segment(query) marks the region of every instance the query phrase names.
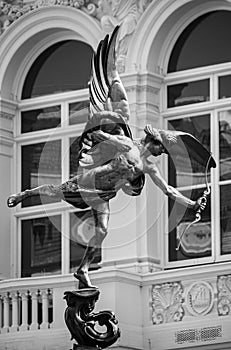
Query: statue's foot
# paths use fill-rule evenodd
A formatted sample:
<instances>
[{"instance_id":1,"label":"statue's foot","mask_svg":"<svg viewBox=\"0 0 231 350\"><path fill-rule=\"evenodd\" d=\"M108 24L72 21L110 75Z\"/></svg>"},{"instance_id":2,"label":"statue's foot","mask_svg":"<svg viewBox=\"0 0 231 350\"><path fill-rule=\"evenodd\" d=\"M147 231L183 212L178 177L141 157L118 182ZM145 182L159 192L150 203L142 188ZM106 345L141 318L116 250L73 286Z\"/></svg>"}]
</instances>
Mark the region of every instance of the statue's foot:
<instances>
[{"instance_id":1,"label":"statue's foot","mask_svg":"<svg viewBox=\"0 0 231 350\"><path fill-rule=\"evenodd\" d=\"M17 205L18 203L22 201L22 195L18 194L13 194L15 195L11 195L7 200L7 203L8 207L13 207Z\"/></svg>"},{"instance_id":2,"label":"statue's foot","mask_svg":"<svg viewBox=\"0 0 231 350\"><path fill-rule=\"evenodd\" d=\"M98 287L92 285L89 277L88 272L80 269L79 271L78 269L76 273L74 273L74 277L79 280L79 289L88 288L94 288L94 289Z\"/></svg>"}]
</instances>

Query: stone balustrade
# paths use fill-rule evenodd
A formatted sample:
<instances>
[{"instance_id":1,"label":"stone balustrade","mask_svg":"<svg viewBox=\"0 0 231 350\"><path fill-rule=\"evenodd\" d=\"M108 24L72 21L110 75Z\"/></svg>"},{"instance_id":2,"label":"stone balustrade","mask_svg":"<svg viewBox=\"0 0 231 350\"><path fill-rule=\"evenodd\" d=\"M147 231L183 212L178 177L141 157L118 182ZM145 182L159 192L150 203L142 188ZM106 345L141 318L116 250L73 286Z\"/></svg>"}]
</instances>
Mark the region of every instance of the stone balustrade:
<instances>
[{"instance_id":1,"label":"stone balustrade","mask_svg":"<svg viewBox=\"0 0 231 350\"><path fill-rule=\"evenodd\" d=\"M4 334L17 332L34 331L43 329L44 330L56 327L57 328L64 328L64 323L63 316L65 308L65 303L63 300L63 294L65 290L76 289L76 283L71 275L65 276L50 276L0 281L0 334ZM53 310L56 305L56 311Z\"/></svg>"},{"instance_id":2,"label":"stone balustrade","mask_svg":"<svg viewBox=\"0 0 231 350\"><path fill-rule=\"evenodd\" d=\"M230 331L231 313L231 268L230 261L218 264L197 266L179 269L152 271L150 265L150 272L129 272L121 267L109 266L97 271L90 272L92 283L100 288L100 297L96 304L95 311L108 310L114 311L121 330L121 337L117 344L119 349L141 349L150 347L154 350L185 348L189 346L217 345L211 348L227 349L222 344L231 345ZM66 302L63 298L65 291L72 291L78 289L77 280L70 274L66 275L37 277L0 281L0 349L15 350L67 349L72 347L69 332L64 321L64 312L66 308Z\"/></svg>"},{"instance_id":3,"label":"stone balustrade","mask_svg":"<svg viewBox=\"0 0 231 350\"><path fill-rule=\"evenodd\" d=\"M43 289L39 289L35 289L21 290L21 289L5 291L1 294L0 301L0 308L2 311L0 317L1 333L14 332L19 331L23 331L32 329L34 330L42 328L50 328L53 321L53 302L52 289L47 288Z\"/></svg>"}]
</instances>

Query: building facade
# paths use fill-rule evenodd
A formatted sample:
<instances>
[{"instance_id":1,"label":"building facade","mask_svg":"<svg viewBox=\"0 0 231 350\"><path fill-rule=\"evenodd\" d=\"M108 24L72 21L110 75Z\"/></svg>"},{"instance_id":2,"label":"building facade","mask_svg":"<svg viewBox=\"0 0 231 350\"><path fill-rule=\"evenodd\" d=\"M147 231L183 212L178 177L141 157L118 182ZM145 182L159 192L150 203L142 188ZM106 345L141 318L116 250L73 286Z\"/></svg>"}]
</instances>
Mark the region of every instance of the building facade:
<instances>
[{"instance_id":1,"label":"building facade","mask_svg":"<svg viewBox=\"0 0 231 350\"><path fill-rule=\"evenodd\" d=\"M94 284L99 286L101 293L96 309L112 309L119 320L122 336L113 347L120 349L231 349L231 207L228 202L231 196L231 51L229 43L231 28L231 1L227 0L110 0L43 0L23 1L1 1L0 6L0 190L1 197L0 208L1 225L0 230L0 349L15 350L69 349L73 346L63 318L65 307L63 295L66 290L75 290L78 286L72 274L80 261L84 248L93 233L93 223L90 210L77 210L62 201L34 197L13 209L6 207L7 196L43 183L58 184L65 181L75 174L78 139L87 119L88 107L88 88L92 54L101 39L117 25L121 25L117 46L118 69L127 92L131 111L130 125L135 138L141 136L145 125L150 124L157 128L180 130L192 133L211 151L218 166L206 175L205 169L191 160L178 157L174 162L165 155L155 160L167 182L189 197L195 199L202 195L207 180L211 190L206 209L202 214L201 220L186 231L177 250L179 238L196 214L170 201L147 178L144 190L139 197L130 197L120 193L111 202L111 213L108 236L99 255L92 266L91 277Z\"/></svg>"}]
</instances>

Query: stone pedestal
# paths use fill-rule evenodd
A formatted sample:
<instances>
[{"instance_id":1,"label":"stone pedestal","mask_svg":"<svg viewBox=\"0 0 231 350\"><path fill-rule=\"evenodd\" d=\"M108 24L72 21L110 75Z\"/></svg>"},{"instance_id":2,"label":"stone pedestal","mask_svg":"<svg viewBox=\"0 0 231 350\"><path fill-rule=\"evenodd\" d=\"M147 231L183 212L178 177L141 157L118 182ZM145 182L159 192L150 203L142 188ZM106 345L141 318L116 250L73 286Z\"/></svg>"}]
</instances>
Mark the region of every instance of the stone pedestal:
<instances>
[{"instance_id":1,"label":"stone pedestal","mask_svg":"<svg viewBox=\"0 0 231 350\"><path fill-rule=\"evenodd\" d=\"M74 291L66 291L64 297L67 303L67 307L65 311L65 321L73 339L77 342L78 345L74 344L73 346L73 350L81 349L81 350L106 348L115 343L120 336L120 331L117 325L118 323L113 312L109 311L100 311L97 313L93 313L94 308L99 296L100 292L98 288L84 288ZM99 330L99 326L104 328L102 332Z\"/></svg>"}]
</instances>

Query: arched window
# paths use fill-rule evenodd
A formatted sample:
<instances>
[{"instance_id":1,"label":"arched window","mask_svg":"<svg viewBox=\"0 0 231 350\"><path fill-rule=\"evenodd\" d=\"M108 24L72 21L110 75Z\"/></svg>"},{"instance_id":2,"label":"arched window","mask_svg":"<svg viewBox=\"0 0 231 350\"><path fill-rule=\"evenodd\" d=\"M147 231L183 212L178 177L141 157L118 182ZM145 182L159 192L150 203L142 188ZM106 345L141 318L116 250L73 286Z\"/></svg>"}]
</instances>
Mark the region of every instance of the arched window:
<instances>
[{"instance_id":1,"label":"arched window","mask_svg":"<svg viewBox=\"0 0 231 350\"><path fill-rule=\"evenodd\" d=\"M191 23L182 33L178 39L172 51L168 66L168 73L194 68L212 65L231 61L231 48L229 44L231 28L231 11L216 11L214 12L206 13L205 15L201 16Z\"/></svg>"},{"instance_id":2,"label":"arched window","mask_svg":"<svg viewBox=\"0 0 231 350\"><path fill-rule=\"evenodd\" d=\"M183 237L180 249L176 249L178 240L188 223L193 221L195 217L195 212L189 210L185 211L181 206L169 200L169 233L167 241L167 266L176 266L227 260L231 260L231 211L230 207L231 197L231 113L230 105L231 101L231 49L229 44L231 37L231 11L220 10L206 13L194 20L179 36L169 58L166 80L166 103L163 107L163 114L166 120L166 128L183 131L191 133L201 141L207 149L213 153L217 163L217 168L212 170L212 175L208 174L208 180L213 193L208 201L207 208L202 214L202 220L190 228ZM179 157L174 163L170 160L168 166L169 183L177 188L186 196L196 199L203 194L205 187L205 170L193 161L187 162Z\"/></svg>"},{"instance_id":3,"label":"arched window","mask_svg":"<svg viewBox=\"0 0 231 350\"><path fill-rule=\"evenodd\" d=\"M18 187L19 191L35 187L42 184L60 184L76 174L76 153L78 149L78 137L83 129L88 117L88 91L87 87L90 76L91 62L93 50L89 45L83 42L74 40L65 40L52 45L42 52L31 65L23 85L20 104L20 114L17 139L18 151L21 161L17 169L20 176ZM67 207L66 203L49 198L38 198L34 197L25 201L16 209L20 212L19 225L21 232L21 277L25 277L56 273L68 273L75 270L79 264L86 245L94 232L93 221L90 210L84 210L78 211L71 207ZM95 263L99 262L100 256L95 259ZM92 266L97 269L97 264Z\"/></svg>"},{"instance_id":4,"label":"arched window","mask_svg":"<svg viewBox=\"0 0 231 350\"><path fill-rule=\"evenodd\" d=\"M91 59L93 52L92 48L87 44L79 41L71 40L56 43L48 48L35 60L28 73L23 88L22 95L22 99L30 98L55 93L76 90L86 88L90 77L90 71Z\"/></svg>"}]
</instances>

